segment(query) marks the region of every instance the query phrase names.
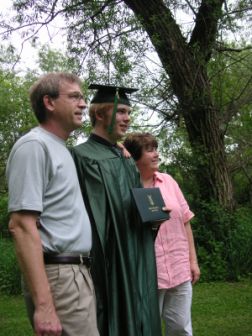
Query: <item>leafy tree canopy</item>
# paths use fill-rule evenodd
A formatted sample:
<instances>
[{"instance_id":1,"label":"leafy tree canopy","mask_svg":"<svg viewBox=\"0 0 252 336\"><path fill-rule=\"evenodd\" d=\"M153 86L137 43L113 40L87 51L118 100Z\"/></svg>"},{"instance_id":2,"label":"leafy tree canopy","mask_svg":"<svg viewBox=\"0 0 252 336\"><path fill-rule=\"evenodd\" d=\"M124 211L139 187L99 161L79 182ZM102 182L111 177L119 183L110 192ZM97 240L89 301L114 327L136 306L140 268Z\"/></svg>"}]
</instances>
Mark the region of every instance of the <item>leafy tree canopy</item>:
<instances>
[{"instance_id":1,"label":"leafy tree canopy","mask_svg":"<svg viewBox=\"0 0 252 336\"><path fill-rule=\"evenodd\" d=\"M23 0L13 2L13 8L17 11L12 22L2 21L1 26L6 38L15 30L21 30L24 39L33 38L35 44L37 32L44 27L49 29L49 25L59 17L63 19L62 27L66 30L69 55L75 59L76 70L90 81L108 82L142 88L135 97L142 104L141 108L145 116L153 110L161 115L160 126L155 128L156 132L167 126L167 122L172 121L174 126L185 125L195 164L201 196L206 199L214 198L226 206L233 204L231 183L225 156L225 136L227 128L226 121L233 119L229 116L237 113L237 109L231 107L240 105L248 95L250 81L242 81L235 99L232 95L224 94L221 100L217 95L217 80L220 69L215 74L211 66L221 53L225 55L224 65L232 64L233 53L251 47L246 36L250 26L249 16L252 12L250 1L203 0L199 1L125 0L109 0L105 1L89 0L76 1L72 0L41 1ZM240 42L230 46L231 36L235 33ZM185 26L182 14L190 18Z\"/></svg>"}]
</instances>

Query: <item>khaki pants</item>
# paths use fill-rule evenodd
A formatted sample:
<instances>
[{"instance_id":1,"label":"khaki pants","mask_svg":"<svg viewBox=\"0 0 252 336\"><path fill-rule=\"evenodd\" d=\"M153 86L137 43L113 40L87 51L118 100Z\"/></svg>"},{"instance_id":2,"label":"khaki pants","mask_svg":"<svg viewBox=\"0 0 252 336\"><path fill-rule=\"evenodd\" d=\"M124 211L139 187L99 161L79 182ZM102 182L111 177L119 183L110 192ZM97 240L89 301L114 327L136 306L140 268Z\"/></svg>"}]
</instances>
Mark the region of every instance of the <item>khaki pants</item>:
<instances>
[{"instance_id":1,"label":"khaki pants","mask_svg":"<svg viewBox=\"0 0 252 336\"><path fill-rule=\"evenodd\" d=\"M99 336L96 319L96 306L94 290L92 280L89 271L85 265L64 265L60 264L54 265L45 265L47 274L54 300L55 307L63 329L62 336ZM31 297L25 285L23 287L28 316L33 325L33 316L34 308Z\"/></svg>"}]
</instances>

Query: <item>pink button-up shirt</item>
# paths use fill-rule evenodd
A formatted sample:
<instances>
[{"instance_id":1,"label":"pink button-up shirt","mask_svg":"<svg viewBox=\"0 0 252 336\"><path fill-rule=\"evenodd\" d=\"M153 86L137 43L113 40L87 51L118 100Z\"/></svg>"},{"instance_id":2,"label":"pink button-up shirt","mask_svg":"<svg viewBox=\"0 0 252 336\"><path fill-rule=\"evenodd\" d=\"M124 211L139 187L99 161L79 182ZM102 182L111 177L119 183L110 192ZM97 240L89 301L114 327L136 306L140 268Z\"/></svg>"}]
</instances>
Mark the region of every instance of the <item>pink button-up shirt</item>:
<instances>
[{"instance_id":1,"label":"pink button-up shirt","mask_svg":"<svg viewBox=\"0 0 252 336\"><path fill-rule=\"evenodd\" d=\"M166 207L171 210L170 215L170 219L162 223L159 229L155 242L155 248L157 268L158 284L158 289L170 288L174 287L186 281L191 280L191 276L189 256L189 248L186 230L185 229L185 223L189 221L194 215L190 210L188 205L177 183L170 175L158 172L155 172L154 179L154 186L160 188L161 193L165 202Z\"/></svg>"}]
</instances>

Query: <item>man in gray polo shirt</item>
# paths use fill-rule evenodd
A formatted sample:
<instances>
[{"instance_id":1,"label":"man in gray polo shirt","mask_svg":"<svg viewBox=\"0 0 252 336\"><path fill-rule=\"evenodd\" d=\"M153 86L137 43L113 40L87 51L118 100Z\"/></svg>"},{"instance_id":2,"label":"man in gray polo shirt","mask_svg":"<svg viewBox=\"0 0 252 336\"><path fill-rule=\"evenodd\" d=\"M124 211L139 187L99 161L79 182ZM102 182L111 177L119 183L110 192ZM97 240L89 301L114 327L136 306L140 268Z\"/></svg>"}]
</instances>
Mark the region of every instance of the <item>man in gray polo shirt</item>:
<instances>
[{"instance_id":1,"label":"man in gray polo shirt","mask_svg":"<svg viewBox=\"0 0 252 336\"><path fill-rule=\"evenodd\" d=\"M30 91L30 100L39 125L18 140L11 151L7 165L7 175L9 190L9 203L8 208L11 215L9 227L14 239L18 260L24 277L24 291L28 312L36 335L97 336L96 313L94 291L89 269L89 252L91 248L91 227L81 193L74 163L65 143L71 132L82 125L82 114L86 104L81 91L81 83L78 77L72 74L64 73L50 73L40 78L32 87Z\"/></svg>"}]
</instances>

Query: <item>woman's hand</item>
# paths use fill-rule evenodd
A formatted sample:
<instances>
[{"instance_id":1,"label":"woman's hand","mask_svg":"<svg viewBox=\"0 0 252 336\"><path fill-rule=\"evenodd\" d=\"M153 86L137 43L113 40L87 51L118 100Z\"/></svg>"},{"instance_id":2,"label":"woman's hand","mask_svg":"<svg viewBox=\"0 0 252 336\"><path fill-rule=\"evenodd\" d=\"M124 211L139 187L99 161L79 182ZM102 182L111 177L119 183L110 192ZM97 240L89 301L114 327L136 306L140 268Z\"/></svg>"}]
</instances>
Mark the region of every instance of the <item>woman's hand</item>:
<instances>
[{"instance_id":1,"label":"woman's hand","mask_svg":"<svg viewBox=\"0 0 252 336\"><path fill-rule=\"evenodd\" d=\"M152 229L156 231L157 230L159 229L160 225L162 225L162 222L163 224L166 220L170 219L169 218L164 220L153 222L152 225ZM163 208L162 206L162 211L167 212L169 214L171 210L164 206Z\"/></svg>"},{"instance_id":2,"label":"woman's hand","mask_svg":"<svg viewBox=\"0 0 252 336\"><path fill-rule=\"evenodd\" d=\"M198 263L195 261L194 261L190 263L191 270L192 284L194 284L199 280L200 276L200 269Z\"/></svg>"},{"instance_id":3,"label":"woman's hand","mask_svg":"<svg viewBox=\"0 0 252 336\"><path fill-rule=\"evenodd\" d=\"M122 143L117 143L117 145L122 151L123 156L126 158L130 158L131 156L131 154L129 152Z\"/></svg>"}]
</instances>

